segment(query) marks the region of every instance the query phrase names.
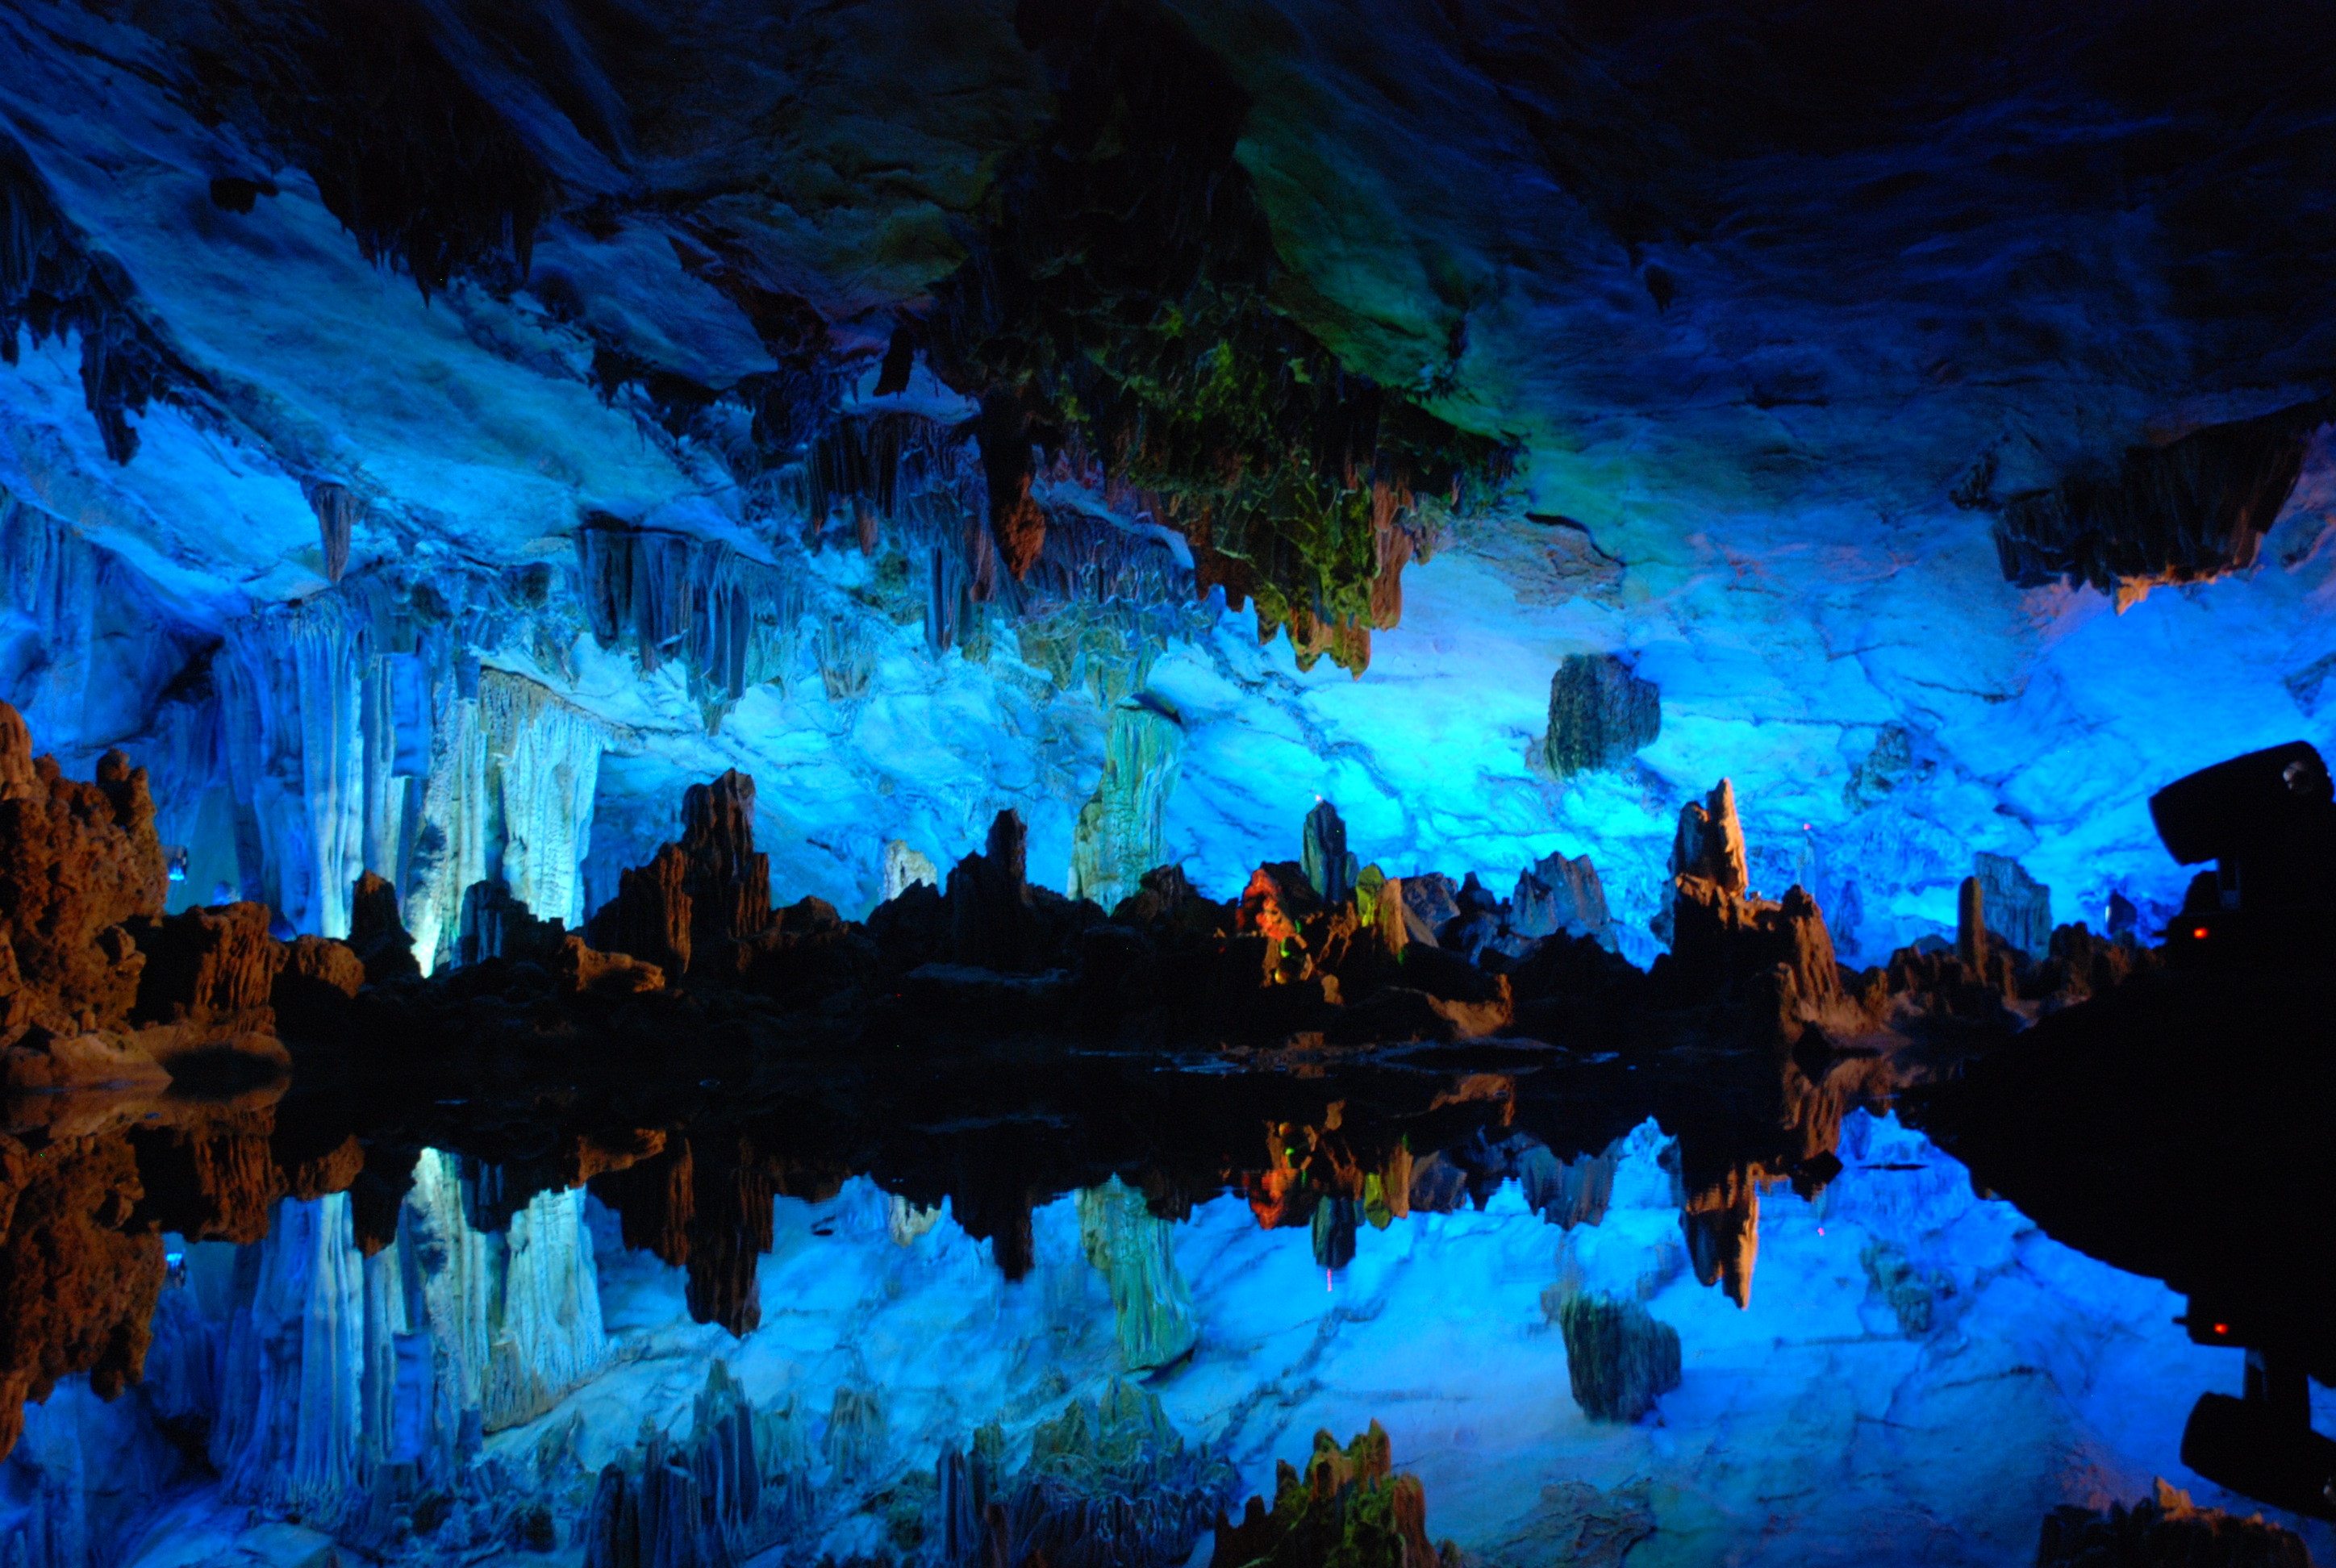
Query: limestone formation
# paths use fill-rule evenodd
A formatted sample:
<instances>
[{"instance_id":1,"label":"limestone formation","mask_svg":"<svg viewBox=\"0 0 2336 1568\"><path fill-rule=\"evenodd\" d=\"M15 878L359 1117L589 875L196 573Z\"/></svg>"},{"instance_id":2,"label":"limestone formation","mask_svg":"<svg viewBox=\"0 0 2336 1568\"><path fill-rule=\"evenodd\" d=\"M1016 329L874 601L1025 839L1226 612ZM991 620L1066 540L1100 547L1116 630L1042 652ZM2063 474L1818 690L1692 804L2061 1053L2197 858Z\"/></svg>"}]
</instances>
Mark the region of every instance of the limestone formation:
<instances>
[{"instance_id":1,"label":"limestone formation","mask_svg":"<svg viewBox=\"0 0 2336 1568\"><path fill-rule=\"evenodd\" d=\"M1699 1283L1708 1286L1717 1283L1737 1307L1747 1309L1759 1242L1759 1190L1761 1171L1733 1164L1717 1181L1686 1193L1681 1208L1681 1223L1689 1256Z\"/></svg>"},{"instance_id":2,"label":"limestone formation","mask_svg":"<svg viewBox=\"0 0 2336 1568\"><path fill-rule=\"evenodd\" d=\"M1156 702L1138 697L1114 709L1105 745L1103 774L1094 796L1081 808L1075 829L1069 892L1109 911L1135 891L1142 874L1163 862L1163 823L1167 801L1173 791L1181 762L1184 732L1175 716Z\"/></svg>"},{"instance_id":3,"label":"limestone formation","mask_svg":"<svg viewBox=\"0 0 2336 1568\"><path fill-rule=\"evenodd\" d=\"M590 941L605 950L628 954L675 977L694 974L736 976L752 959L746 944L773 922L768 857L754 850L754 780L732 769L709 784L693 785L684 794L682 840L663 844L647 865L622 872L618 897L592 918Z\"/></svg>"},{"instance_id":4,"label":"limestone formation","mask_svg":"<svg viewBox=\"0 0 2336 1568\"><path fill-rule=\"evenodd\" d=\"M1958 961L1975 972L1986 966L1990 948L1986 920L1985 886L1977 876L1964 878L1958 889L1955 952Z\"/></svg>"},{"instance_id":5,"label":"limestone formation","mask_svg":"<svg viewBox=\"0 0 2336 1568\"><path fill-rule=\"evenodd\" d=\"M1027 831L1017 813L1006 809L992 821L984 852L968 855L949 872L945 898L949 912L949 947L955 962L1007 973L1046 968L1050 920L1043 908L1049 898L1029 885L1026 872Z\"/></svg>"},{"instance_id":6,"label":"limestone formation","mask_svg":"<svg viewBox=\"0 0 2336 1568\"><path fill-rule=\"evenodd\" d=\"M41 1019L63 1028L122 1027L135 1006L143 959L122 928L131 920L161 916L168 889L145 770L131 768L120 752L107 752L99 763L94 784L67 782L52 756L34 757L27 726L15 709L0 702L0 975L13 971L16 982L0 1000L0 1029Z\"/></svg>"},{"instance_id":7,"label":"limestone formation","mask_svg":"<svg viewBox=\"0 0 2336 1568\"><path fill-rule=\"evenodd\" d=\"M1330 905L1343 903L1352 895L1358 871L1357 857L1348 849L1345 825L1331 803L1319 800L1305 820L1300 860L1308 881L1319 897Z\"/></svg>"},{"instance_id":8,"label":"limestone formation","mask_svg":"<svg viewBox=\"0 0 2336 1568\"><path fill-rule=\"evenodd\" d=\"M475 882L465 891L456 949L456 962L467 966L492 958L548 964L565 943L565 924L558 919L540 920L500 880Z\"/></svg>"},{"instance_id":9,"label":"limestone formation","mask_svg":"<svg viewBox=\"0 0 2336 1568\"><path fill-rule=\"evenodd\" d=\"M47 1399L60 1378L85 1371L95 1392L109 1398L141 1376L154 1310L166 1271L160 1236L132 1232L127 1223L143 1191L138 1163L127 1140L97 1136L51 1148L35 1156L14 1139L0 1139L0 1458L14 1447L22 1430L24 1403Z\"/></svg>"},{"instance_id":10,"label":"limestone formation","mask_svg":"<svg viewBox=\"0 0 2336 1568\"><path fill-rule=\"evenodd\" d=\"M1629 1424L1653 1409L1659 1397L1679 1388L1681 1375L1680 1341L1675 1329L1653 1320L1642 1304L1601 1294L1574 1294L1562 1299L1555 1314L1564 1339L1572 1392L1577 1406L1591 1421Z\"/></svg>"},{"instance_id":11,"label":"limestone formation","mask_svg":"<svg viewBox=\"0 0 2336 1568\"><path fill-rule=\"evenodd\" d=\"M744 1562L798 1534L811 1520L814 1500L803 1421L796 1401L791 1398L766 1408L754 1407L721 1358L711 1360L705 1388L696 1398L686 1440L651 1431L634 1447L603 1467L579 1527L584 1568L654 1568L657 1564Z\"/></svg>"},{"instance_id":12,"label":"limestone formation","mask_svg":"<svg viewBox=\"0 0 2336 1568\"><path fill-rule=\"evenodd\" d=\"M1386 1568L1450 1568L1459 1558L1451 1544L1431 1547L1426 1531L1425 1490L1416 1476L1393 1471L1389 1438L1375 1419L1367 1431L1342 1449L1328 1431L1319 1432L1303 1475L1285 1460L1279 1464L1272 1507L1253 1495L1238 1524L1220 1515L1211 1568L1329 1568L1355 1562L1379 1564Z\"/></svg>"},{"instance_id":13,"label":"limestone formation","mask_svg":"<svg viewBox=\"0 0 2336 1568\"><path fill-rule=\"evenodd\" d=\"M2036 1560L2039 1568L2156 1568L2180 1563L2185 1568L2309 1568L2313 1560L2305 1542L2294 1533L2263 1519L2260 1513L2249 1517L2194 1505L2188 1494L2158 1479L2152 1495L2128 1508L2117 1504L2101 1512L2067 1505L2055 1509L2044 1518Z\"/></svg>"},{"instance_id":14,"label":"limestone formation","mask_svg":"<svg viewBox=\"0 0 2336 1568\"><path fill-rule=\"evenodd\" d=\"M589 947L580 935L567 936L552 960L551 972L565 995L621 996L664 989L667 976L658 966L643 961L625 953L602 953Z\"/></svg>"},{"instance_id":15,"label":"limestone formation","mask_svg":"<svg viewBox=\"0 0 2336 1568\"><path fill-rule=\"evenodd\" d=\"M395 890L386 880L369 871L358 877L352 897L349 945L365 966L367 983L377 985L396 979L418 978L420 971L412 940L401 920Z\"/></svg>"},{"instance_id":16,"label":"limestone formation","mask_svg":"<svg viewBox=\"0 0 2336 1568\"><path fill-rule=\"evenodd\" d=\"M930 858L900 840L887 840L884 850L882 901L888 902L901 896L910 887L921 884L939 889L939 872Z\"/></svg>"},{"instance_id":17,"label":"limestone formation","mask_svg":"<svg viewBox=\"0 0 2336 1568\"><path fill-rule=\"evenodd\" d=\"M1520 873L1507 917L1508 928L1521 937L1534 938L1559 933L1611 939L1611 918L1602 885L1589 855L1570 858L1555 852Z\"/></svg>"},{"instance_id":18,"label":"limestone formation","mask_svg":"<svg viewBox=\"0 0 2336 1568\"><path fill-rule=\"evenodd\" d=\"M288 1034L314 1033L327 1027L344 1015L346 1003L355 998L365 980L363 962L346 944L304 934L288 945L269 998L280 1029Z\"/></svg>"},{"instance_id":19,"label":"limestone formation","mask_svg":"<svg viewBox=\"0 0 2336 1568\"><path fill-rule=\"evenodd\" d=\"M1232 1493L1235 1475L1222 1456L1188 1442L1169 1420L1155 1393L1114 1377L1094 1400L1073 1399L1055 1419L1040 1422L1031 1435L1028 1460L1018 1471L1007 1470L1005 1432L994 1422L976 1430L968 1447L945 1446L935 1469L939 1520L931 1537L939 1568L982 1568L983 1564L1045 1562L1068 1568L1135 1568L1188 1559Z\"/></svg>"},{"instance_id":20,"label":"limestone formation","mask_svg":"<svg viewBox=\"0 0 2336 1568\"><path fill-rule=\"evenodd\" d=\"M1109 1281L1122 1359L1128 1371L1142 1371L1172 1364L1191 1351L1199 1333L1190 1290L1173 1259L1172 1222L1152 1215L1144 1195L1114 1179L1103 1186L1081 1190L1078 1200L1081 1237L1086 1258Z\"/></svg>"},{"instance_id":21,"label":"limestone formation","mask_svg":"<svg viewBox=\"0 0 2336 1568\"><path fill-rule=\"evenodd\" d=\"M2336 413L2336 404L2322 397L2252 418L2203 426L2168 443L2131 447L2115 474L2083 472L2055 486L2010 497L1994 528L2004 578L2025 587L2062 580L2116 594L2120 609L2158 585L2206 580L2249 566L2297 482L2311 436Z\"/></svg>"},{"instance_id":22,"label":"limestone formation","mask_svg":"<svg viewBox=\"0 0 2336 1568\"><path fill-rule=\"evenodd\" d=\"M2049 889L2034 879L2014 858L1982 852L1976 856L1975 877L1983 891L1988 927L2033 961L2046 954L2053 928Z\"/></svg>"},{"instance_id":23,"label":"limestone formation","mask_svg":"<svg viewBox=\"0 0 2336 1568\"><path fill-rule=\"evenodd\" d=\"M247 902L188 911L175 916L140 923L133 930L147 961L141 980L136 1020L141 1023L225 1023L270 1008L275 989L289 956L287 947L269 934L270 915L265 905ZM272 1016L258 1026L272 1028Z\"/></svg>"},{"instance_id":24,"label":"limestone formation","mask_svg":"<svg viewBox=\"0 0 2336 1568\"><path fill-rule=\"evenodd\" d=\"M1547 726L1540 754L1557 777L1618 767L1660 736L1661 725L1660 691L1655 685L1638 677L1629 664L1612 655L1567 655L1552 678Z\"/></svg>"}]
</instances>

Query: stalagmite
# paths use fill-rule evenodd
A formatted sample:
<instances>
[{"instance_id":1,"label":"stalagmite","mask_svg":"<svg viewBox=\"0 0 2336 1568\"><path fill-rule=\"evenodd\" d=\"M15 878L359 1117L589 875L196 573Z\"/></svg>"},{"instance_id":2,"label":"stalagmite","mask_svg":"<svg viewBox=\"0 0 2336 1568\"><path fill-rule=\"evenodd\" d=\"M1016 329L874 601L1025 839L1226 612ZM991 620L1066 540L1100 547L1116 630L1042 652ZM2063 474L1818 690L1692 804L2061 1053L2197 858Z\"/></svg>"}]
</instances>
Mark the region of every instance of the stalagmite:
<instances>
[{"instance_id":1,"label":"stalagmite","mask_svg":"<svg viewBox=\"0 0 2336 1568\"><path fill-rule=\"evenodd\" d=\"M1975 972L1985 967L1988 950L1988 938L1984 886L1978 877L1966 877L1959 887L1957 917L1956 956L1961 962Z\"/></svg>"},{"instance_id":2,"label":"stalagmite","mask_svg":"<svg viewBox=\"0 0 2336 1568\"><path fill-rule=\"evenodd\" d=\"M1611 942L1612 922L1602 884L1589 855L1569 859L1561 852L1552 854L1521 872L1510 904L1509 929L1521 937L1546 936L1560 932L1600 937Z\"/></svg>"},{"instance_id":3,"label":"stalagmite","mask_svg":"<svg viewBox=\"0 0 2336 1568\"><path fill-rule=\"evenodd\" d=\"M418 958L427 970L459 956L462 901L471 886L483 881L500 881L533 916L577 928L584 919L581 866L589 847L591 818L601 758L617 738L610 727L586 716L536 682L501 671L483 670L473 698L455 700L439 735L421 800L422 845L412 861L406 905Z\"/></svg>"},{"instance_id":4,"label":"stalagmite","mask_svg":"<svg viewBox=\"0 0 2336 1568\"><path fill-rule=\"evenodd\" d=\"M939 872L930 857L900 840L887 840L884 850L881 902L898 898L910 887L920 884L939 888Z\"/></svg>"},{"instance_id":5,"label":"stalagmite","mask_svg":"<svg viewBox=\"0 0 2336 1568\"><path fill-rule=\"evenodd\" d=\"M1183 728L1175 716L1156 704L1140 698L1114 708L1105 746L1103 774L1094 795L1080 811L1075 829L1069 893L1091 901L1108 912L1134 892L1142 874L1163 862L1163 823L1167 803L1175 787L1183 745Z\"/></svg>"},{"instance_id":6,"label":"stalagmite","mask_svg":"<svg viewBox=\"0 0 2336 1568\"><path fill-rule=\"evenodd\" d=\"M1358 870L1357 857L1348 850L1345 825L1331 803L1320 799L1305 818L1300 857L1308 881L1325 902L1336 906L1352 895Z\"/></svg>"},{"instance_id":7,"label":"stalagmite","mask_svg":"<svg viewBox=\"0 0 2336 1568\"><path fill-rule=\"evenodd\" d=\"M2014 858L1981 852L1975 858L1974 876L1981 889L1988 927L2034 962L2049 952L2052 930L2050 889L2034 879Z\"/></svg>"},{"instance_id":8,"label":"stalagmite","mask_svg":"<svg viewBox=\"0 0 2336 1568\"><path fill-rule=\"evenodd\" d=\"M278 606L234 627L214 667L219 678L228 769L237 804L238 841L253 847L245 862L246 891L276 911L294 931L341 938L348 935L348 891L364 867L365 781L361 679L365 637L335 603Z\"/></svg>"}]
</instances>

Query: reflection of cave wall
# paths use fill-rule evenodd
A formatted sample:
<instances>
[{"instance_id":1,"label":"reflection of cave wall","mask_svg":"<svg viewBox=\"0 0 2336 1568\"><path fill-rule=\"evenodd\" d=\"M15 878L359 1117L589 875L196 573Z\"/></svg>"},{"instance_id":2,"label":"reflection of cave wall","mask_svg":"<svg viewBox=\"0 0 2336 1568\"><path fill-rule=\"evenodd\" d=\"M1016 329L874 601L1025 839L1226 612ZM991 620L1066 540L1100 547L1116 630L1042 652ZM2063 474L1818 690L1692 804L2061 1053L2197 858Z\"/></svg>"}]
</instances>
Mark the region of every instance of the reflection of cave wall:
<instances>
[{"instance_id":1,"label":"reflection of cave wall","mask_svg":"<svg viewBox=\"0 0 2336 1568\"><path fill-rule=\"evenodd\" d=\"M617 1501L739 1548L836 1556L914 1534L939 1544L975 1470L998 1493L1035 1444L1053 1454L1057 1489L1154 1487L1143 1529L1189 1545L1184 1517L1271 1487L1275 1460L1302 1458L1315 1432L1386 1425L1399 1464L1425 1484L1429 1530L1492 1562L1531 1561L1535 1534L1611 1516L1631 1520L1632 1562L1693 1563L1756 1531L1787 1560L2022 1556L2049 1506L2088 1495L2139 1495L2155 1472L2232 1505L2178 1468L2181 1418L2200 1388L2237 1375L2230 1353L2188 1344L2168 1292L2059 1248L1908 1130L1855 1113L1844 1124L1843 1172L1813 1200L1779 1183L1763 1192L1758 1289L1744 1310L1694 1277L1667 1139L1650 1125L1571 1167L1536 1146L1521 1178L1475 1180L1438 1156L1409 1174L1406 1213L1355 1206L1327 1277L1320 1225L1263 1230L1249 1201L1209 1197L1172 1227L1117 1184L1046 1205L1031 1217L1029 1273L1014 1285L956 1221L856 1179L817 1201L778 1200L758 1282L764 1320L742 1340L689 1323L684 1272L618 1245L618 1218L579 1194L540 1196L498 1238L471 1224L493 1202L492 1169L427 1168L394 1242L368 1261L350 1246L344 1200L286 1202L267 1242L194 1246L163 1293L145 1383L102 1405L77 1378L32 1411L0 1495L0 1552L20 1537L127 1546L153 1518L152 1484L178 1477L258 1504L190 1509L146 1548L231 1560L237 1544L346 1542L452 1564L510 1542L577 1552ZM1550 1302L1586 1295L1635 1303L1679 1338L1682 1374L1646 1424L1597 1423L1580 1409ZM1137 1392L1112 1380L1190 1334L1189 1359ZM219 1456L227 1480L190 1472L161 1421ZM564 1321L528 1275L591 1286ZM530 1367L544 1378L541 1395L489 1408ZM582 1316L607 1324L608 1355L571 1330ZM1087 1462L1076 1427L1123 1437ZM1543 1490L1551 1470L1616 1487Z\"/></svg>"}]
</instances>

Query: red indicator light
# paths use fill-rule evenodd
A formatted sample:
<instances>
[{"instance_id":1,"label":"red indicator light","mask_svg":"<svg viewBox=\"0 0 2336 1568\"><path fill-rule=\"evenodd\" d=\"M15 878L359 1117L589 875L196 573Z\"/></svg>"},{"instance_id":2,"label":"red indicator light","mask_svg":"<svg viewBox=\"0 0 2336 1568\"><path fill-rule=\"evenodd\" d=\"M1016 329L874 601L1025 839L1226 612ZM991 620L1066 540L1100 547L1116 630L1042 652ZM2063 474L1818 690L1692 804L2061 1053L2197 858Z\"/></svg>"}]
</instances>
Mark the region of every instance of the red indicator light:
<instances>
[{"instance_id":1,"label":"red indicator light","mask_svg":"<svg viewBox=\"0 0 2336 1568\"><path fill-rule=\"evenodd\" d=\"M2201 940L2206 940L2209 934L2208 928L2202 925L2194 929L2192 932L2194 939Z\"/></svg>"},{"instance_id":2,"label":"red indicator light","mask_svg":"<svg viewBox=\"0 0 2336 1568\"><path fill-rule=\"evenodd\" d=\"M2213 1325L2213 1331L2217 1337L2226 1335L2229 1331L2226 1324L2217 1323Z\"/></svg>"}]
</instances>

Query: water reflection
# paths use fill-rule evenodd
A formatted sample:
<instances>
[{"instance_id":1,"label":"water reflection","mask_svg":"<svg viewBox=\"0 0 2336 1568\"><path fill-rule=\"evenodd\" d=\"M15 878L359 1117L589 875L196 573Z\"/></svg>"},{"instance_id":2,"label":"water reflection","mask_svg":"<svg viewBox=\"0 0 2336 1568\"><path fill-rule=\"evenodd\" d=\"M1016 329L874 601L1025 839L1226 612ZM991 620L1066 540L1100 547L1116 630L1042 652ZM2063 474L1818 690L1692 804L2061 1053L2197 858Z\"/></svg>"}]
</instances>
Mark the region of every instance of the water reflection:
<instances>
[{"instance_id":1,"label":"water reflection","mask_svg":"<svg viewBox=\"0 0 2336 1568\"><path fill-rule=\"evenodd\" d=\"M831 1128L826 1144L713 1114L645 1131L494 1107L433 1107L446 1144L400 1141L427 1123L303 1105L137 1105L27 1144L11 1189L5 1331L16 1386L34 1398L0 1492L0 1563L516 1560L617 1564L813 1562L1130 1568L1244 1551L1243 1499L1275 1495L1278 1463L1357 1475L1348 1440L1380 1423L1396 1466L1425 1489L1425 1533L1494 1568L1565 1562L2028 1561L2052 1507L2133 1500L2161 1475L2228 1502L2179 1466L2182 1423L2199 1389L2238 1385L2237 1361L2185 1334L2173 1292L2062 1247L1854 1088L1807 1082L1732 1099L1567 1066L1391 1060L1358 1072L1163 1076L1149 1119L978 1118Z\"/></svg>"}]
</instances>

